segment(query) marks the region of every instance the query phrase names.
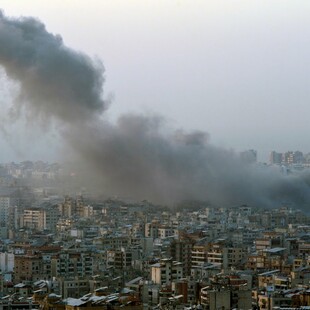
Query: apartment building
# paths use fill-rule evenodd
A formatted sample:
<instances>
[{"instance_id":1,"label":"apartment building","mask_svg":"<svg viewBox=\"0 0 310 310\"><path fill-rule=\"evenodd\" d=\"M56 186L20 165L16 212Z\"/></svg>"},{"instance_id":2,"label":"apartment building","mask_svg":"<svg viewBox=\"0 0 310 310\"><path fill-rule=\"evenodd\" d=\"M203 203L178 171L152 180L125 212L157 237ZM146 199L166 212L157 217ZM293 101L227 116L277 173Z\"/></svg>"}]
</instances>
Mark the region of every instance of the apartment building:
<instances>
[{"instance_id":1,"label":"apartment building","mask_svg":"<svg viewBox=\"0 0 310 310\"><path fill-rule=\"evenodd\" d=\"M0 188L0 238L4 239L8 238L9 224L9 222L10 208L15 206L17 202L17 191L16 189L8 188Z\"/></svg>"},{"instance_id":2,"label":"apartment building","mask_svg":"<svg viewBox=\"0 0 310 310\"><path fill-rule=\"evenodd\" d=\"M76 277L76 276L80 277L91 276L93 272L93 258L89 252L80 252L75 250L73 251L63 251L58 254L51 257L51 275L54 277Z\"/></svg>"},{"instance_id":3,"label":"apartment building","mask_svg":"<svg viewBox=\"0 0 310 310\"><path fill-rule=\"evenodd\" d=\"M40 231L46 230L55 231L59 217L59 213L58 208L57 206L47 206L44 208L28 208L24 209L21 219L21 224L20 222L21 227L23 227Z\"/></svg>"},{"instance_id":4,"label":"apartment building","mask_svg":"<svg viewBox=\"0 0 310 310\"><path fill-rule=\"evenodd\" d=\"M183 272L184 276L188 275L190 274L191 266L192 249L195 243L196 242L192 236L185 234L181 234L179 238L177 239L173 239L170 245L169 251L172 258L174 260L182 263L183 267Z\"/></svg>"},{"instance_id":5,"label":"apartment building","mask_svg":"<svg viewBox=\"0 0 310 310\"><path fill-rule=\"evenodd\" d=\"M169 286L174 281L179 280L183 278L183 272L182 263L174 261L171 259L161 259L159 263L153 264L151 267L151 280L156 284Z\"/></svg>"},{"instance_id":6,"label":"apartment building","mask_svg":"<svg viewBox=\"0 0 310 310\"><path fill-rule=\"evenodd\" d=\"M40 254L36 254L28 253L30 254L22 255L15 255L14 258L14 282L17 283L25 281L35 281L41 279L43 276L43 264L42 255Z\"/></svg>"},{"instance_id":7,"label":"apartment building","mask_svg":"<svg viewBox=\"0 0 310 310\"><path fill-rule=\"evenodd\" d=\"M240 276L233 274L235 275L223 276L215 276L213 279L212 284L201 289L200 295L201 299L201 304L204 309L245 309L252 309L252 294L251 290L248 286L247 280L240 277Z\"/></svg>"},{"instance_id":8,"label":"apartment building","mask_svg":"<svg viewBox=\"0 0 310 310\"><path fill-rule=\"evenodd\" d=\"M209 250L207 254L207 259L209 263L220 264L222 268L226 269L239 266L243 261L245 258L247 254L247 249L244 247L228 247L225 242L226 241L222 240L220 241L215 243L211 243L210 246Z\"/></svg>"},{"instance_id":9,"label":"apartment building","mask_svg":"<svg viewBox=\"0 0 310 310\"><path fill-rule=\"evenodd\" d=\"M205 287L201 289L200 294L200 301L203 308L207 310L220 309L226 310L231 309L231 293L229 289L220 289L216 290L212 288L208 287Z\"/></svg>"},{"instance_id":10,"label":"apartment building","mask_svg":"<svg viewBox=\"0 0 310 310\"><path fill-rule=\"evenodd\" d=\"M208 256L209 246L207 245L201 245L197 244L193 246L191 253L191 267L197 266L201 266L205 264L208 260Z\"/></svg>"},{"instance_id":11,"label":"apartment building","mask_svg":"<svg viewBox=\"0 0 310 310\"><path fill-rule=\"evenodd\" d=\"M116 270L126 270L126 268L130 268L132 265L132 253L131 251L124 248L122 248L118 250L108 250L107 253L107 265L108 267L112 267Z\"/></svg>"},{"instance_id":12,"label":"apartment building","mask_svg":"<svg viewBox=\"0 0 310 310\"><path fill-rule=\"evenodd\" d=\"M44 210L39 208L28 208L24 210L22 218L21 227L23 227L38 230L44 230Z\"/></svg>"}]
</instances>

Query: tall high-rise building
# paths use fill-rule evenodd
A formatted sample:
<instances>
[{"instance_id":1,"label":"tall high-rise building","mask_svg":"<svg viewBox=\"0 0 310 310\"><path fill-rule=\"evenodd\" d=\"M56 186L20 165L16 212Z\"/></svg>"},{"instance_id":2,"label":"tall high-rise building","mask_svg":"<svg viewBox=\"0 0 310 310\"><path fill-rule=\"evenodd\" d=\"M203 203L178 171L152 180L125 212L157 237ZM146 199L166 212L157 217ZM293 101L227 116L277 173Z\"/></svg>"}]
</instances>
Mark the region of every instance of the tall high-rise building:
<instances>
[{"instance_id":1,"label":"tall high-rise building","mask_svg":"<svg viewBox=\"0 0 310 310\"><path fill-rule=\"evenodd\" d=\"M282 153L279 153L275 151L272 151L270 154L270 164L281 164L282 162Z\"/></svg>"},{"instance_id":2,"label":"tall high-rise building","mask_svg":"<svg viewBox=\"0 0 310 310\"><path fill-rule=\"evenodd\" d=\"M185 276L190 275L192 250L194 245L196 241L195 240L192 236L185 233L181 233L178 239L175 239L171 242L170 247L170 254L173 259L173 260L181 262L183 267L183 273Z\"/></svg>"},{"instance_id":3,"label":"tall high-rise building","mask_svg":"<svg viewBox=\"0 0 310 310\"><path fill-rule=\"evenodd\" d=\"M293 154L293 157L294 163L299 164L303 163L304 161L304 157L303 153L299 151L295 151Z\"/></svg>"},{"instance_id":4,"label":"tall high-rise building","mask_svg":"<svg viewBox=\"0 0 310 310\"><path fill-rule=\"evenodd\" d=\"M302 152L298 151L289 151L282 154L282 163L287 165L296 164L300 164L304 162L304 157Z\"/></svg>"},{"instance_id":5,"label":"tall high-rise building","mask_svg":"<svg viewBox=\"0 0 310 310\"><path fill-rule=\"evenodd\" d=\"M8 237L9 222L10 208L16 204L16 199L17 201L16 194L16 189L12 188L0 188L0 238L4 239Z\"/></svg>"},{"instance_id":6,"label":"tall high-rise building","mask_svg":"<svg viewBox=\"0 0 310 310\"><path fill-rule=\"evenodd\" d=\"M257 151L252 149L248 150L247 150L240 153L240 157L243 162L248 163L253 163L257 162Z\"/></svg>"}]
</instances>

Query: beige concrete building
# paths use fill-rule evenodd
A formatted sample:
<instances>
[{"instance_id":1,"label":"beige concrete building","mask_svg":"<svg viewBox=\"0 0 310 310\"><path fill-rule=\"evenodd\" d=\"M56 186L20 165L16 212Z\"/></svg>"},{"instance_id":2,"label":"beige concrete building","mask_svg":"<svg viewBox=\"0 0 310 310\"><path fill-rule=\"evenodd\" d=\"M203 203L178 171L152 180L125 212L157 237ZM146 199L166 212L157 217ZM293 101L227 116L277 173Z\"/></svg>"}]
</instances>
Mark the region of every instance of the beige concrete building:
<instances>
[{"instance_id":1,"label":"beige concrete building","mask_svg":"<svg viewBox=\"0 0 310 310\"><path fill-rule=\"evenodd\" d=\"M24 210L23 215L21 221L21 227L23 227L38 230L43 230L45 225L44 225L45 220L43 219L45 218L44 214L44 210L39 208L28 208Z\"/></svg>"}]
</instances>

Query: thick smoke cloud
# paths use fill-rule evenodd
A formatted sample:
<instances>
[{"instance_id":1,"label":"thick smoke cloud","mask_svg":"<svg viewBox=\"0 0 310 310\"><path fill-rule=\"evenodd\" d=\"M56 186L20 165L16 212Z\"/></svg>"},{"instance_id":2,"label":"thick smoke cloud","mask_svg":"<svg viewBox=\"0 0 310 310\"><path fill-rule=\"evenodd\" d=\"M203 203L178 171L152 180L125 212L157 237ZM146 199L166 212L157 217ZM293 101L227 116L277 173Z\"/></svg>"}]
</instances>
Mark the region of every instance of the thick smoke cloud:
<instances>
[{"instance_id":1,"label":"thick smoke cloud","mask_svg":"<svg viewBox=\"0 0 310 310\"><path fill-rule=\"evenodd\" d=\"M0 11L0 62L5 69L9 77L20 82L20 93L15 102L14 108L17 113L24 106L28 114L45 119L52 117L65 122L87 121L103 111L105 105L101 97L103 78L103 67L99 62L95 63L87 56L68 48L64 45L60 36L55 36L47 32L44 25L40 22L32 18L8 19Z\"/></svg>"},{"instance_id":2,"label":"thick smoke cloud","mask_svg":"<svg viewBox=\"0 0 310 310\"><path fill-rule=\"evenodd\" d=\"M243 164L233 152L214 147L208 141L208 134L201 132L186 133L181 130L174 131L168 130L163 118L156 116L126 115L119 118L115 125L101 119L106 106L103 96L103 66L99 61L95 62L87 56L65 46L61 38L46 31L45 26L38 20L31 18L12 19L0 14L0 62L9 77L20 84L20 92L11 108L16 114L25 113L31 120L39 122L52 119L62 128L61 133L69 146L80 158L80 163L88 173L82 176L87 184L94 184L104 192L167 203L187 199L207 200L218 205L249 204L259 206L276 206L283 201L288 201L299 207L306 208L310 201L310 193L309 189L310 179L308 173L297 176L284 176L275 170Z\"/></svg>"}]
</instances>

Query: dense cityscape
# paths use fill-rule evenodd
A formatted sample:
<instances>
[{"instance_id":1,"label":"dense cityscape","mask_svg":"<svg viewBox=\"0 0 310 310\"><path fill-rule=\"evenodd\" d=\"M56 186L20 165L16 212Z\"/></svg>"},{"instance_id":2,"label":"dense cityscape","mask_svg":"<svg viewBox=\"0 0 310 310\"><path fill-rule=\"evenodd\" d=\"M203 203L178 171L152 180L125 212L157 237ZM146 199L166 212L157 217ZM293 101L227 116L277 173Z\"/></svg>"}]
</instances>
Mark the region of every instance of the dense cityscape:
<instances>
[{"instance_id":1,"label":"dense cityscape","mask_svg":"<svg viewBox=\"0 0 310 310\"><path fill-rule=\"evenodd\" d=\"M310 215L286 202L272 209L245 205L233 205L229 207L213 206L203 201L184 201L172 206L155 205L148 201L133 202L119 197L108 197L92 194L85 188L64 187L74 175L64 182L65 174L61 164L25 161L26 162L2 164L0 170L1 183L0 192L1 248L0 259L1 277L0 284L2 309L116 309L121 308L136 309L307 309L310 305ZM272 151L269 167L279 166L295 173L297 165L308 170L308 163L301 152L288 152L281 155ZM250 150L240 154L242 159L256 165L256 151Z\"/></svg>"},{"instance_id":2,"label":"dense cityscape","mask_svg":"<svg viewBox=\"0 0 310 310\"><path fill-rule=\"evenodd\" d=\"M308 2L273 1L145 1L141 0L123 1L66 1L2 0L0 11L0 140L1 151L0 176L0 310L285 310L310 309L310 151L309 140L303 135L309 131L309 85L310 22ZM271 150L268 160L259 158L256 149L264 155Z\"/></svg>"}]
</instances>

